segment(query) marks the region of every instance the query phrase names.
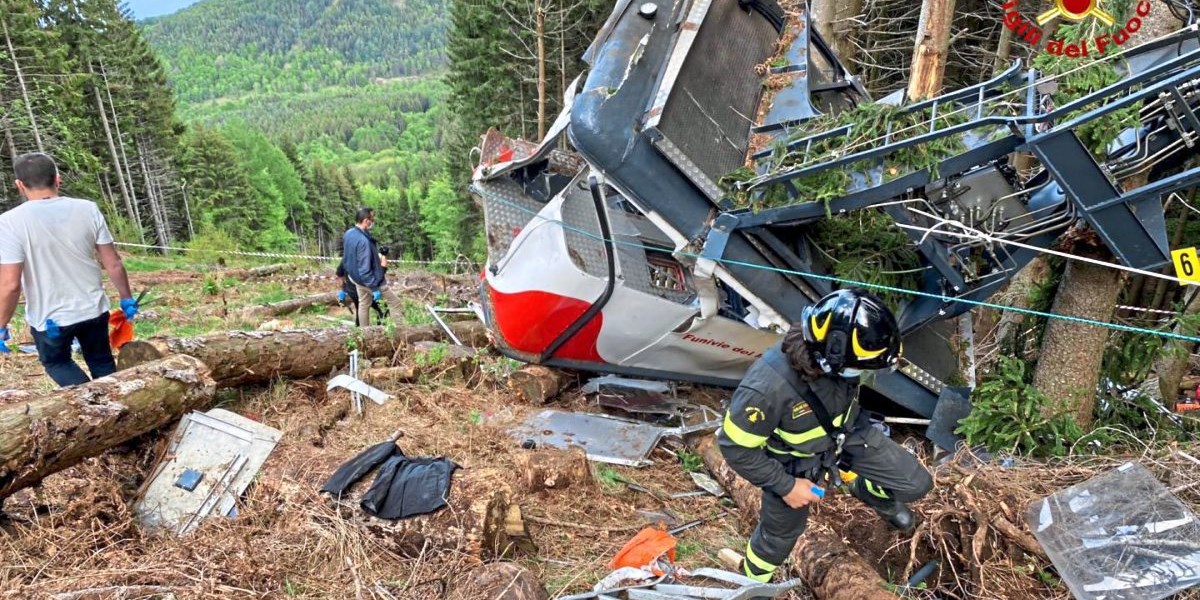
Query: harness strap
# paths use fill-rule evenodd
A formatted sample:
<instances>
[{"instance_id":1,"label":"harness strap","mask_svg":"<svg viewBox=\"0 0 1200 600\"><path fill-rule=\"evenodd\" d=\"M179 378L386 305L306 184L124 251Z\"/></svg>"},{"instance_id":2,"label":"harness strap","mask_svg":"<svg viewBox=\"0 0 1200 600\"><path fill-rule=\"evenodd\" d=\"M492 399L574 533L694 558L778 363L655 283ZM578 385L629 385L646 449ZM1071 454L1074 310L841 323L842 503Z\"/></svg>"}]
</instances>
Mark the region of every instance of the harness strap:
<instances>
[{"instance_id":1,"label":"harness strap","mask_svg":"<svg viewBox=\"0 0 1200 600\"><path fill-rule=\"evenodd\" d=\"M834 443L834 451L825 453L822 457L822 467L836 486L841 484L840 471L838 463L846 437L845 425L836 425L824 404L808 385L801 381L797 372L788 364L785 355L777 348L773 348L764 354L763 360L790 385L797 395L806 402L829 439Z\"/></svg>"}]
</instances>

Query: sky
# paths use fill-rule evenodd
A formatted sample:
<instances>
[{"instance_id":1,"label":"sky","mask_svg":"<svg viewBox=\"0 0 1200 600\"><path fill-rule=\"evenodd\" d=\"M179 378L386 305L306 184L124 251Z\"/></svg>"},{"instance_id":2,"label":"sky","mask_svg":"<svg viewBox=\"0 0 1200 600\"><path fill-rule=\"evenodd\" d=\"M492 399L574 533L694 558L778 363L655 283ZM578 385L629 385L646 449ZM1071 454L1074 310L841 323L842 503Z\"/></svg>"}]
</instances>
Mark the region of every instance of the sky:
<instances>
[{"instance_id":1,"label":"sky","mask_svg":"<svg viewBox=\"0 0 1200 600\"><path fill-rule=\"evenodd\" d=\"M172 13L197 2L199 0L125 0L125 2L132 11L137 19L143 19Z\"/></svg>"}]
</instances>

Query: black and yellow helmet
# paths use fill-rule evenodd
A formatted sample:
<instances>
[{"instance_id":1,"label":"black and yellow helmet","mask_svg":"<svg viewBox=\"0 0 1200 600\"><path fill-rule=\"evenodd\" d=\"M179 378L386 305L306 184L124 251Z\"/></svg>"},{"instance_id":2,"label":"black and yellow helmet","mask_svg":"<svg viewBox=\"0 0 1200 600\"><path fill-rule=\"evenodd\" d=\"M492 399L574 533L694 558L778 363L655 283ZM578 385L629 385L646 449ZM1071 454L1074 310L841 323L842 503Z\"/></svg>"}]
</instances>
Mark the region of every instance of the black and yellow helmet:
<instances>
[{"instance_id":1,"label":"black and yellow helmet","mask_svg":"<svg viewBox=\"0 0 1200 600\"><path fill-rule=\"evenodd\" d=\"M846 369L869 370L896 368L901 354L902 346L896 318L883 302L873 295L859 289L844 289L829 294L804 310L801 323L804 339L813 357L825 373L838 374Z\"/></svg>"}]
</instances>

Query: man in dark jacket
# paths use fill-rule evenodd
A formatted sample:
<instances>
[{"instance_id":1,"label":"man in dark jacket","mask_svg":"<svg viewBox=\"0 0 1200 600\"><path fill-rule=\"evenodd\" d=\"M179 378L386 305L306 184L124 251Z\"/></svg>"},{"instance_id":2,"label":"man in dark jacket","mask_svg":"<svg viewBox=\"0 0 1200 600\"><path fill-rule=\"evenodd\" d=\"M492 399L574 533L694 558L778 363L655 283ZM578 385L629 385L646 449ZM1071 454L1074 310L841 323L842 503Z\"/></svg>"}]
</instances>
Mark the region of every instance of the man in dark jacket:
<instances>
[{"instance_id":1,"label":"man in dark jacket","mask_svg":"<svg viewBox=\"0 0 1200 600\"><path fill-rule=\"evenodd\" d=\"M338 301L349 310L357 323L357 315L359 299L357 291L357 287L346 275L344 264L339 263L335 274L338 279L340 288L338 295ZM377 302L372 301L371 307L375 314L378 322L382 324L385 319L384 306Z\"/></svg>"},{"instance_id":2,"label":"man in dark jacket","mask_svg":"<svg viewBox=\"0 0 1200 600\"><path fill-rule=\"evenodd\" d=\"M872 426L857 404L860 371L896 367L901 351L899 329L891 312L875 297L859 290L841 290L829 295L805 310L801 323L793 326L781 344L772 347L752 366L734 394L717 439L724 458L741 477L763 489L760 520L748 543L742 570L750 577L766 583L786 559L805 528L810 504L822 500L827 479L835 488L841 483L841 471L851 471L855 476L849 486L851 493L879 513L892 527L908 532L914 528L914 516L905 504L921 498L932 489L932 477L916 458Z\"/></svg>"},{"instance_id":3,"label":"man in dark jacket","mask_svg":"<svg viewBox=\"0 0 1200 600\"><path fill-rule=\"evenodd\" d=\"M375 210L368 208L360 208L356 215L356 225L345 232L343 243L343 264L348 278L355 284L358 297L357 321L360 326L370 326L370 311L372 304L382 299L388 303L390 315L401 315L401 299L387 287L386 273L375 241L369 232L374 223Z\"/></svg>"}]
</instances>

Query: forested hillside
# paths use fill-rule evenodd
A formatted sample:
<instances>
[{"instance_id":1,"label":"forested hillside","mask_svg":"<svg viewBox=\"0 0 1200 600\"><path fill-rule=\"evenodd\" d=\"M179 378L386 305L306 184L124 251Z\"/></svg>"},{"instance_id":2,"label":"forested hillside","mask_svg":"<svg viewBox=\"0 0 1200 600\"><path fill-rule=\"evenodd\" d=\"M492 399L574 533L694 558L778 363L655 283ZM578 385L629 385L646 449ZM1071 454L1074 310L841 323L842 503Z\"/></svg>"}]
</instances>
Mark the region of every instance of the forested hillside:
<instances>
[{"instance_id":1,"label":"forested hillside","mask_svg":"<svg viewBox=\"0 0 1200 600\"><path fill-rule=\"evenodd\" d=\"M445 0L206 0L165 18L150 20L144 29L166 66L179 100L190 102L254 92L293 92L314 91L330 85L363 85L373 80L420 75L444 68L444 45L447 23Z\"/></svg>"}]
</instances>

